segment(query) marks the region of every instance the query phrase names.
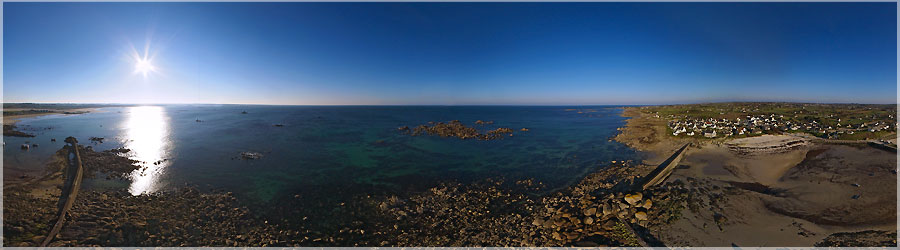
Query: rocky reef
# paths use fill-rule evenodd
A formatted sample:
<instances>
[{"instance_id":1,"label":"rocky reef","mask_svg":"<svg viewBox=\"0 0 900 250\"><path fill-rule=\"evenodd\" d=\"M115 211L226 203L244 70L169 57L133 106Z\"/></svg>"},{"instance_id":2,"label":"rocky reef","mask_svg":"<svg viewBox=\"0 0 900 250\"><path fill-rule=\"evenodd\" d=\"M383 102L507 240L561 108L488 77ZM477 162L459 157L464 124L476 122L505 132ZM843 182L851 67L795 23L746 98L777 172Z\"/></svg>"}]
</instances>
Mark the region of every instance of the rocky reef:
<instances>
[{"instance_id":1,"label":"rocky reef","mask_svg":"<svg viewBox=\"0 0 900 250\"><path fill-rule=\"evenodd\" d=\"M125 148L120 148L102 151L94 151L92 146L88 146L78 145L82 159L82 163L85 171L86 178L93 178L100 174L105 174L106 179L124 179L126 175L140 168L137 164L139 162L125 157L121 154L126 154L131 151ZM68 144L63 149L58 152L68 152Z\"/></svg>"},{"instance_id":2,"label":"rocky reef","mask_svg":"<svg viewBox=\"0 0 900 250\"><path fill-rule=\"evenodd\" d=\"M8 125L4 124L3 127L3 134L4 136L23 137L34 137L34 135L33 134L29 134L21 131L16 130L17 127L14 125Z\"/></svg>"},{"instance_id":3,"label":"rocky reef","mask_svg":"<svg viewBox=\"0 0 900 250\"><path fill-rule=\"evenodd\" d=\"M462 124L459 120L454 120L449 122L430 122L426 125L420 125L413 128L406 126L397 129L403 132L408 133L413 136L426 135L437 135L443 137L454 137L464 140L468 139L485 140L493 140L502 139L506 136L513 136L514 131L510 128L501 127L501 128L478 130L480 129ZM474 123L479 126L481 126L493 124L492 120L487 122L479 120ZM528 130L524 129L523 132Z\"/></svg>"}]
</instances>

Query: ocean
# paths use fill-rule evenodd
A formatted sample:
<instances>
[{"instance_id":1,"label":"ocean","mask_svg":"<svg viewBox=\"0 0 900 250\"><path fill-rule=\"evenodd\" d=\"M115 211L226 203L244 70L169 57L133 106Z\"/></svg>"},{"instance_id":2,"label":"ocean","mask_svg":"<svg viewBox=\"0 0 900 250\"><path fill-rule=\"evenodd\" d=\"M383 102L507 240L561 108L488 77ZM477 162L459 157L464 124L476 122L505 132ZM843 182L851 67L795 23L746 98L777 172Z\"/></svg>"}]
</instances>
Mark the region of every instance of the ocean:
<instances>
[{"instance_id":1,"label":"ocean","mask_svg":"<svg viewBox=\"0 0 900 250\"><path fill-rule=\"evenodd\" d=\"M516 180L531 178L544 183L549 189L565 187L606 163L616 160L636 160L641 157L635 150L611 140L625 123L621 107L607 106L537 106L273 106L251 105L155 105L147 106L103 108L91 113L76 115L51 115L22 119L17 125L21 131L37 135L32 138L4 137L3 162L6 169L40 170L52 154L63 146L64 137L74 136L84 145L100 150L126 147L132 150L127 156L143 162L142 168L123 181L98 179L85 182L85 189L125 189L136 195L181 187L187 184L205 189L224 190L254 204L274 204L285 198L297 195L326 196L336 199L367 193L397 193L422 191L444 181L468 182L489 178ZM456 120L473 127L476 120L493 121L493 125L484 125L484 129L508 127L515 131L514 136L492 141L464 140L434 136L413 136L400 132L398 127ZM259 159L241 159L241 152L258 152L264 156ZM40 145L27 150L18 147L24 143ZM104 137L103 143L91 142L89 137Z\"/></svg>"}]
</instances>

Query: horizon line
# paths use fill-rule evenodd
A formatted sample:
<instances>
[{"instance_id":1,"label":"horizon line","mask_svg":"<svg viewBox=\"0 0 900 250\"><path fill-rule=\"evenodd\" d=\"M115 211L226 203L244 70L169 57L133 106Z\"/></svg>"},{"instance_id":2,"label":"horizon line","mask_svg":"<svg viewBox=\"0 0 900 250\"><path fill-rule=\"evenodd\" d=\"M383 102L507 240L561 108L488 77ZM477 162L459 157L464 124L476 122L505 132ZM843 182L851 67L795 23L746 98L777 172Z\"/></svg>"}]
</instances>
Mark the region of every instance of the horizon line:
<instances>
[{"instance_id":1,"label":"horizon line","mask_svg":"<svg viewBox=\"0 0 900 250\"><path fill-rule=\"evenodd\" d=\"M858 105L898 105L898 103L869 103L847 102L819 102L797 101L720 101L716 102L692 102L676 103L654 104L283 104L261 103L118 103L110 102L106 103L100 102L9 102L3 102L3 105L12 104L41 104L45 105L60 104L89 105L243 105L266 106L650 106L683 105L714 104L737 103L779 103L802 104L829 104Z\"/></svg>"}]
</instances>

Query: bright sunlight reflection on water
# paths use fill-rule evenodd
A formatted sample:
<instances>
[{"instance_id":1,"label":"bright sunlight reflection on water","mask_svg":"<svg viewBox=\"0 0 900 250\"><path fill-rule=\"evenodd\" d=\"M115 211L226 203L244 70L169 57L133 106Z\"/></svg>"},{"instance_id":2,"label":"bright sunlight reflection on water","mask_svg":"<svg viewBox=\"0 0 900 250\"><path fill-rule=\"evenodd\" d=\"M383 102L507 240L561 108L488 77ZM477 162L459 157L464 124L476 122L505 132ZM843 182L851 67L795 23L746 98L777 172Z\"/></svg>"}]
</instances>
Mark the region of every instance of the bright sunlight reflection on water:
<instances>
[{"instance_id":1,"label":"bright sunlight reflection on water","mask_svg":"<svg viewBox=\"0 0 900 250\"><path fill-rule=\"evenodd\" d=\"M132 150L129 155L131 159L138 161L141 168L134 171L130 174L132 181L128 191L134 195L153 192L158 189L159 179L164 172L169 163L166 159L171 149L170 134L168 120L164 108L156 106L129 107L130 112L127 120L123 125L126 133L123 138L125 147Z\"/></svg>"}]
</instances>

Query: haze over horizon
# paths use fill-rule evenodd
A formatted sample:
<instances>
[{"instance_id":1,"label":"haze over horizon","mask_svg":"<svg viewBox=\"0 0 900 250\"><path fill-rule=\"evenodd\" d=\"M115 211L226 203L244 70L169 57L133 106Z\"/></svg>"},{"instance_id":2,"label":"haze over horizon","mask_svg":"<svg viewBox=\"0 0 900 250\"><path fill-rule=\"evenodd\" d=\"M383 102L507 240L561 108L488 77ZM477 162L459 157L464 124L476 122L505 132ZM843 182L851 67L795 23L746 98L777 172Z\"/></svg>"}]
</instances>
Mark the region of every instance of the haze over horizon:
<instances>
[{"instance_id":1,"label":"haze over horizon","mask_svg":"<svg viewBox=\"0 0 900 250\"><path fill-rule=\"evenodd\" d=\"M417 3L12 3L4 3L4 39L3 98L5 103L173 103L317 105L642 105L740 101L842 103L897 103L896 3Z\"/></svg>"}]
</instances>

